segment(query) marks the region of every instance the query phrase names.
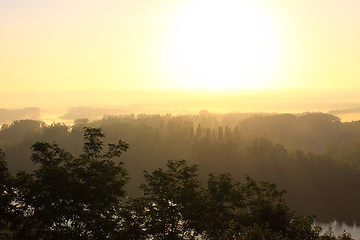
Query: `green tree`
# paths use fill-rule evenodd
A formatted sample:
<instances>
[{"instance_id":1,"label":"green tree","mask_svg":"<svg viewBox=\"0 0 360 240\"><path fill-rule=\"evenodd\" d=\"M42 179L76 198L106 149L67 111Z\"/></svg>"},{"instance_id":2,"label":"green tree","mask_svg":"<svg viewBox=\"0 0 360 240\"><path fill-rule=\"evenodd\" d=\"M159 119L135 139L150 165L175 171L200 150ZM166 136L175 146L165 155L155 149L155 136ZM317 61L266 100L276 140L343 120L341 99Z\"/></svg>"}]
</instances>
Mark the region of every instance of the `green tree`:
<instances>
[{"instance_id":1,"label":"green tree","mask_svg":"<svg viewBox=\"0 0 360 240\"><path fill-rule=\"evenodd\" d=\"M14 199L15 195L13 185L13 178L10 176L5 159L5 153L0 148L0 239L7 239L11 233L12 223L14 220L13 207L11 203Z\"/></svg>"},{"instance_id":2,"label":"green tree","mask_svg":"<svg viewBox=\"0 0 360 240\"><path fill-rule=\"evenodd\" d=\"M318 231L315 227L314 222L311 218L303 218L295 215L287 206L283 198L284 192L277 189L276 185L265 182L257 182L247 176L244 183L236 182L231 178L230 174L221 174L219 175L210 175L208 182L207 194L208 194L206 206L208 207L207 214L208 216L206 221L208 225L206 233L207 238L212 239L311 239L315 239L318 235ZM299 231L301 226L303 232ZM310 236L313 238L306 237Z\"/></svg>"},{"instance_id":3,"label":"green tree","mask_svg":"<svg viewBox=\"0 0 360 240\"><path fill-rule=\"evenodd\" d=\"M283 198L284 192L277 189L276 185L265 182L257 182L247 176L244 183L236 182L232 179L230 174L210 175L206 189L198 179L198 169L196 165L189 166L185 160L178 161L168 161L167 170L158 169L150 173L145 171L146 184L141 186L144 192L143 205L139 209L144 218L137 218L138 222L137 226L142 226L143 231L149 238L160 239L194 239L197 235L204 239L281 239L295 240L314 239L319 239L320 228L315 225L313 218L298 216L288 208ZM138 200L134 203L142 205Z\"/></svg>"},{"instance_id":4,"label":"green tree","mask_svg":"<svg viewBox=\"0 0 360 240\"><path fill-rule=\"evenodd\" d=\"M159 169L150 173L145 170L144 175L146 183L141 186L145 196L144 201L146 210L146 217L144 225L146 232L149 237L157 239L192 239L202 232L203 204L204 200L203 195L203 190L197 174L198 167L195 165L189 166L185 160L178 161L168 161L167 166L168 170Z\"/></svg>"},{"instance_id":5,"label":"green tree","mask_svg":"<svg viewBox=\"0 0 360 240\"><path fill-rule=\"evenodd\" d=\"M125 195L124 186L128 180L127 173L121 162L112 160L128 149L128 144L122 141L115 144L108 144L106 153L102 151L105 146L101 139L105 136L100 129L92 128L85 128L85 140L83 152L78 159L55 144L37 142L32 147L32 162L39 165L39 169L32 174L22 173L18 175L18 187L21 197L18 202L22 207L24 220L21 226L15 234L15 238L26 239L105 239L114 234L119 227L121 206L121 198Z\"/></svg>"},{"instance_id":6,"label":"green tree","mask_svg":"<svg viewBox=\"0 0 360 240\"><path fill-rule=\"evenodd\" d=\"M341 235L337 236L336 236L331 228L329 228L321 237L320 239L323 240L354 240L349 233L347 233L344 231Z\"/></svg>"}]
</instances>

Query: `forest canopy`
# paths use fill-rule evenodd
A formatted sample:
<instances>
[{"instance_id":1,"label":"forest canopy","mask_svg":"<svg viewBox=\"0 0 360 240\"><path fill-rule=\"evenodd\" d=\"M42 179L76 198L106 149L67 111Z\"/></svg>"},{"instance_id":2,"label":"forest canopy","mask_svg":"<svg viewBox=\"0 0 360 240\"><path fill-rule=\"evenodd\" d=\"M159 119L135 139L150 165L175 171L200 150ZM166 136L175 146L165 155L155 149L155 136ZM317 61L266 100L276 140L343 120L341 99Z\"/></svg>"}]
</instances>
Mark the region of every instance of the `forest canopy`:
<instances>
[{"instance_id":1,"label":"forest canopy","mask_svg":"<svg viewBox=\"0 0 360 240\"><path fill-rule=\"evenodd\" d=\"M84 127L101 128L106 136L105 143L115 142L120 138L125 140L131 147L126 154L122 156L122 160L127 163L127 170L131 181L124 187L130 197L140 197L142 193L137 187L143 183L143 169L150 172L165 165L169 159L186 159L189 163L201 166L199 173L200 180L206 182L209 173L220 174L229 172L234 180L241 181L247 174L257 180L275 183L288 192L284 197L291 209L305 216L316 214L318 221L327 222L337 220L351 225L360 221L357 213L360 209L359 203L360 174L359 170L360 148L359 142L360 130L360 122L343 123L335 116L322 113L306 113L297 115L287 114L248 115L232 113L228 114L215 114L203 111L198 115L186 115L182 116L141 114L137 115L108 116L99 121L77 120L72 127L59 123L47 125L39 121L29 120L19 120L7 125L3 125L0 131L0 146L7 155L7 163L12 176L21 169L29 173L39 168L29 160L32 153L30 146L36 142L56 143L68 152L75 156L82 154Z\"/></svg>"},{"instance_id":2,"label":"forest canopy","mask_svg":"<svg viewBox=\"0 0 360 240\"><path fill-rule=\"evenodd\" d=\"M199 179L198 166L189 164L186 160L169 160L165 169L160 168L150 172L144 171L145 183L141 185L142 197L134 198L126 197L124 186L130 180L122 161L117 160L130 146L125 142L120 140L114 144L104 144L102 129L85 127L82 152L77 158L54 143L37 142L32 145L31 161L39 167L31 173L19 172L15 178L8 171L4 153L0 149L1 206L0 235L2 239L194 239L198 237L205 239L346 239L352 239L350 235L345 233L337 237L330 231L320 236L320 229L315 223L313 217L303 217L290 210L283 198L284 191L280 191L275 184L254 180L248 176L242 182L236 181L228 174L210 174L205 184Z\"/></svg>"}]
</instances>

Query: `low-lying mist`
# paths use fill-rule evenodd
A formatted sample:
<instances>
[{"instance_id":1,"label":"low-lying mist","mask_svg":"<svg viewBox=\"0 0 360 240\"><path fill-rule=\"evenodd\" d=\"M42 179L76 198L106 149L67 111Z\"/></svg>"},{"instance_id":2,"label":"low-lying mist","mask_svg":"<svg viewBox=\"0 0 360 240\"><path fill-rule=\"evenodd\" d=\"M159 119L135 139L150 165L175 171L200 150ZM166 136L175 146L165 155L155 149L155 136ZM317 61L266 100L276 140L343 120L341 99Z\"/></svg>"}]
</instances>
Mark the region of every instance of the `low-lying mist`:
<instances>
[{"instance_id":1,"label":"low-lying mist","mask_svg":"<svg viewBox=\"0 0 360 240\"><path fill-rule=\"evenodd\" d=\"M287 191L285 198L291 208L303 215L316 215L319 222L328 222L336 220L345 222L349 225L360 222L358 214L360 198L359 190L360 185L360 121L342 122L334 115L319 112L295 114L255 113L213 113L204 110L196 114L179 115L165 114L127 114L103 117L99 120L77 119L71 125L60 123L47 124L37 120L20 120L3 125L0 131L0 146L6 154L10 171L14 174L20 170L31 171L36 168L30 160L31 153L30 146L38 141L55 142L77 156L83 145L83 127L102 128L109 143L119 138L129 143L130 149L122 158L128 171L131 182L126 186L129 196L138 196L140 185L143 181L142 171L155 169L164 166L167 160L185 159L200 166L201 178L206 179L209 173L220 173L229 172L238 181L248 174L255 179L275 183L282 189Z\"/></svg>"},{"instance_id":2,"label":"low-lying mist","mask_svg":"<svg viewBox=\"0 0 360 240\"><path fill-rule=\"evenodd\" d=\"M360 120L360 103L356 89L354 90L330 90L326 91L308 90L252 90L204 91L167 91L107 90L85 91L54 91L0 92L0 108L0 124L9 123L14 120L25 119L41 120L48 123L61 121L71 125L75 119L86 118L90 120L98 120L105 116L113 115L150 114L168 114L177 115L198 114L202 109L214 113L227 113L231 112L240 113L283 113L320 112L328 112L341 118L342 121Z\"/></svg>"}]
</instances>

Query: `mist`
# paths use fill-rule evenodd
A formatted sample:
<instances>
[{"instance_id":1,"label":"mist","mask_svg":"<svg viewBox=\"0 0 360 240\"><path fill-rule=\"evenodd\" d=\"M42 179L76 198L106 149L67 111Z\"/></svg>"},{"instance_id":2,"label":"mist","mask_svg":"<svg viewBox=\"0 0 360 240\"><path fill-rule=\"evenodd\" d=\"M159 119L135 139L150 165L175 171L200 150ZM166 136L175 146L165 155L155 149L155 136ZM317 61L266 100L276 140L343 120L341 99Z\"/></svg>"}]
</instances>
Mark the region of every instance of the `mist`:
<instances>
[{"instance_id":1,"label":"mist","mask_svg":"<svg viewBox=\"0 0 360 240\"><path fill-rule=\"evenodd\" d=\"M360 78L359 63L360 55L359 0L331 1L327 0L303 1L258 0L254 1L142 0L72 1L13 0L0 2L0 210L0 239L290 239L341 240L360 239L360 131Z\"/></svg>"},{"instance_id":2,"label":"mist","mask_svg":"<svg viewBox=\"0 0 360 240\"><path fill-rule=\"evenodd\" d=\"M55 121L61 121L70 124L78 118L87 118L91 120L100 119L105 115L134 114L144 113L149 114L165 114L169 113L174 115L187 114L195 114L202 110L206 110L215 113L227 113L231 112L242 113L277 113L328 112L335 115L348 122L360 119L358 114L360 105L356 89L316 90L312 89L294 90L289 90L211 90L193 91L185 90L159 91L119 90L75 91L49 91L1 92L0 99L4 111L23 111L26 106L28 110L28 115L10 117L8 113L3 112L0 124L13 120L26 118L42 120L48 123ZM38 111L29 116L29 109Z\"/></svg>"}]
</instances>

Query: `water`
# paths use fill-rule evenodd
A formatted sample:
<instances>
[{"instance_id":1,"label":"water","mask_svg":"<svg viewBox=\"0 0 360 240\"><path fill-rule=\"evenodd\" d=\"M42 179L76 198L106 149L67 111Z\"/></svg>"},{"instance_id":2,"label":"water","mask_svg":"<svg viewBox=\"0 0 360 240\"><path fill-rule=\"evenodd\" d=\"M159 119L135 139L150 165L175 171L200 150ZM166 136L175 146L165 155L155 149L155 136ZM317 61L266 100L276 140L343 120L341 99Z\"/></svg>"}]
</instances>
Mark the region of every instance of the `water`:
<instances>
[{"instance_id":1,"label":"water","mask_svg":"<svg viewBox=\"0 0 360 240\"><path fill-rule=\"evenodd\" d=\"M348 224L337 222L335 219L335 221L328 223L317 223L322 229L322 233L326 232L329 228L330 227L337 236L342 234L344 231L344 230L352 235L352 237L356 240L360 240L360 226L358 226L355 224L351 226L347 225Z\"/></svg>"}]
</instances>

